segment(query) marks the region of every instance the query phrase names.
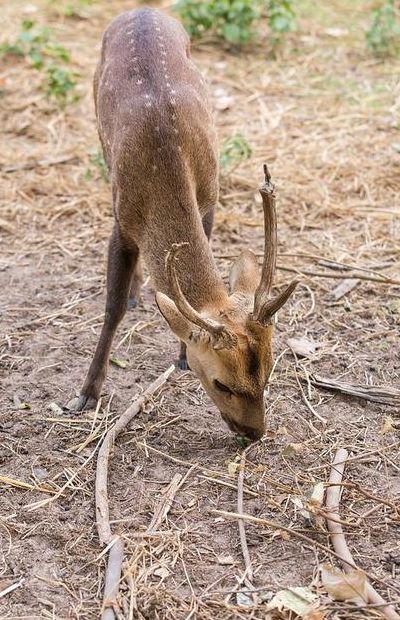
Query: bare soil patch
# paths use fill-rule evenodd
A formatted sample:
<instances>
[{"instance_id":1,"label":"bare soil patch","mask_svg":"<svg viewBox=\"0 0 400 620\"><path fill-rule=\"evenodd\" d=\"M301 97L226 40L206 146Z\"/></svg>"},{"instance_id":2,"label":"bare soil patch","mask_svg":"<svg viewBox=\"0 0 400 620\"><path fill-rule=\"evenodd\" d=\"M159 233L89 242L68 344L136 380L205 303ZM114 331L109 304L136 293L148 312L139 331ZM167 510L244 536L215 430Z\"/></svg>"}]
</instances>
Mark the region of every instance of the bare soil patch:
<instances>
[{"instance_id":1,"label":"bare soil patch","mask_svg":"<svg viewBox=\"0 0 400 620\"><path fill-rule=\"evenodd\" d=\"M398 60L376 61L365 50L363 33L371 3L361 0L351 3L336 1L320 9L300 2L298 28L275 60L268 58L265 40L246 53L234 54L210 43L196 46L192 54L209 81L216 105L222 92L233 99L229 107L215 112L220 139L240 131L254 150L251 159L221 177L220 205L212 245L223 273L242 246L263 252L262 212L257 190L265 160L278 187L280 257L276 283L280 287L298 271L302 282L290 303L279 314L275 337L277 362L267 399L269 429L266 438L250 454L245 473L245 511L305 533L328 546L328 536L302 515L299 505L311 487L328 479L329 465L337 448L345 446L356 459L346 469L345 480L359 486L343 489L342 514L349 543L358 565L384 579L388 587L377 586L383 597L398 601L400 551L398 512L364 492L398 505L400 490L398 408L322 391L299 381L313 373L350 382L400 387L400 292L399 281L400 232L399 85L397 77L400 66ZM145 285L141 306L127 313L113 347L114 356L126 362L125 369L111 363L100 409L77 416L50 408L51 402L63 406L79 390L97 340L104 308L105 254L112 223L109 188L90 156L98 147L90 85L103 28L112 17L133 4L121 0L99 1L85 9L86 19L61 18L55 4L37 0L34 20L51 26L60 42L71 50L73 68L79 72L79 101L62 109L47 99L39 88L40 76L19 59L1 59L1 96L0 317L1 323L0 474L15 482L0 481L0 592L23 577L23 585L0 599L0 618L76 618L90 620L99 617L105 564L95 527L94 486L95 450L105 429L126 409L130 401L176 359L177 345L156 309L150 284ZM111 461L109 490L113 528L126 539L128 581L122 583L121 618L174 619L266 618L265 602L252 607L239 606L236 597L244 569L236 521L214 515L213 510L236 511L239 447L191 372L175 372L149 412L140 414L118 441ZM320 595L326 618L378 618L377 610L358 611L345 603L332 602L318 585L318 567L330 558L320 550L280 531L249 524L245 525L256 586L262 594L294 586L312 586ZM135 536L147 528L160 497L177 472L185 476L194 464L157 536L139 539ZM18 0L5 7L5 37L15 38L28 6ZM317 343L315 352L296 362L287 339L304 337ZM351 291L336 299L333 290L348 274L359 281ZM61 496L35 511L29 506L50 496L70 481ZM305 400L328 422L325 427L315 418ZM333 25L343 30L332 35Z\"/></svg>"}]
</instances>

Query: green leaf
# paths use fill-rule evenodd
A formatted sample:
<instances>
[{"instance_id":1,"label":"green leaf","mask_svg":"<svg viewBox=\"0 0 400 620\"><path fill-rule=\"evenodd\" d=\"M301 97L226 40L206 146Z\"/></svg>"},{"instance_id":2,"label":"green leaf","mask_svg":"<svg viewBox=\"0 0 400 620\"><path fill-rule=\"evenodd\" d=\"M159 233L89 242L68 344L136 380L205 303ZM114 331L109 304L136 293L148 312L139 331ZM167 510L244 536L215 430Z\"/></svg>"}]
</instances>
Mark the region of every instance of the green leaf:
<instances>
[{"instance_id":1,"label":"green leaf","mask_svg":"<svg viewBox=\"0 0 400 620\"><path fill-rule=\"evenodd\" d=\"M241 42L243 34L240 28L237 24L232 23L228 23L223 25L222 31L224 38L228 41L236 44Z\"/></svg>"},{"instance_id":2,"label":"green leaf","mask_svg":"<svg viewBox=\"0 0 400 620\"><path fill-rule=\"evenodd\" d=\"M236 435L235 438L236 441L240 447L244 449L245 448L252 443L252 440L242 435Z\"/></svg>"},{"instance_id":3,"label":"green leaf","mask_svg":"<svg viewBox=\"0 0 400 620\"><path fill-rule=\"evenodd\" d=\"M21 401L18 396L19 395L14 394L13 397L13 402L15 407L19 410L29 410L31 409L31 405L29 403Z\"/></svg>"},{"instance_id":4,"label":"green leaf","mask_svg":"<svg viewBox=\"0 0 400 620\"><path fill-rule=\"evenodd\" d=\"M124 369L125 368L128 366L128 361L115 357L110 357L110 362L115 365L119 367Z\"/></svg>"}]
</instances>

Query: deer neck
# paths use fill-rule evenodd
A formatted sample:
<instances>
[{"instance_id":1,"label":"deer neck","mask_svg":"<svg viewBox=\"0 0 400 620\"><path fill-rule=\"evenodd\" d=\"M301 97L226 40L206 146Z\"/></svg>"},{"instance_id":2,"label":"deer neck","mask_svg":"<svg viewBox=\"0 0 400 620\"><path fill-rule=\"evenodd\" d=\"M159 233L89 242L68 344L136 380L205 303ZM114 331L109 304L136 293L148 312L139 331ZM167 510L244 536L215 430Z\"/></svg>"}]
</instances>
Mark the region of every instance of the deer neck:
<instances>
[{"instance_id":1,"label":"deer neck","mask_svg":"<svg viewBox=\"0 0 400 620\"><path fill-rule=\"evenodd\" d=\"M165 222L163 226L156 225L153 235L151 230L147 231L147 238L143 248L146 261L156 290L171 296L165 266L165 256L175 242L187 244L182 249L177 260L176 269L180 286L186 299L198 311L209 311L221 309L226 305L228 297L225 287L214 260L208 240L203 230L200 216L196 206L196 210L192 209L179 214L175 218L173 210L165 211Z\"/></svg>"}]
</instances>

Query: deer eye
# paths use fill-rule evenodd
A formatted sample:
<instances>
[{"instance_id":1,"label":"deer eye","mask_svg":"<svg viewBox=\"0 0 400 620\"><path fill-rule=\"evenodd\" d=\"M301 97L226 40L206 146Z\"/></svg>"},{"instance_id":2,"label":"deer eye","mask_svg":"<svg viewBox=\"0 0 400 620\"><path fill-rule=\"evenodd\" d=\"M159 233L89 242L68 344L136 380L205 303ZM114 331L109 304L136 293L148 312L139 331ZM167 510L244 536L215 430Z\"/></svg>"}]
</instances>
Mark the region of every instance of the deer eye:
<instances>
[{"instance_id":1,"label":"deer eye","mask_svg":"<svg viewBox=\"0 0 400 620\"><path fill-rule=\"evenodd\" d=\"M216 379L214 380L214 384L217 389L230 395L233 395L233 393L231 389Z\"/></svg>"}]
</instances>

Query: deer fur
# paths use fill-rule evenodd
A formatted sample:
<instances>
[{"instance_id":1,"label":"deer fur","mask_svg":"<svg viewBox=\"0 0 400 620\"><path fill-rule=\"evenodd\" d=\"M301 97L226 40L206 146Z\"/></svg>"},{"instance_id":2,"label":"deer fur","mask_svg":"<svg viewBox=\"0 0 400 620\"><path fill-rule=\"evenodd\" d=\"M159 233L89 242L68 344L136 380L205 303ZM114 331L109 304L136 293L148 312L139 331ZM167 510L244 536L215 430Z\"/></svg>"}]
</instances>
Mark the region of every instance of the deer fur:
<instances>
[{"instance_id":1,"label":"deer fur","mask_svg":"<svg viewBox=\"0 0 400 620\"><path fill-rule=\"evenodd\" d=\"M284 294L271 301L272 272L277 248L269 246L261 277L255 255L245 250L232 267L228 293L215 263L209 244L214 210L218 199L218 149L210 102L204 80L190 58L188 37L180 23L156 10L145 8L124 13L115 19L104 32L101 55L94 79L94 95L99 134L111 179L115 222L109 245L106 312L103 326L95 354L76 406L79 411L99 398L107 367L113 337L128 305L134 306L138 298L142 281L140 258L144 259L155 288L158 307L172 330L182 341L180 364L184 367L186 360L232 430L253 439L261 436L265 432L264 389L272 367L272 316L286 299ZM275 210L270 198L263 197L267 236L274 247L276 232Z\"/></svg>"}]
</instances>

